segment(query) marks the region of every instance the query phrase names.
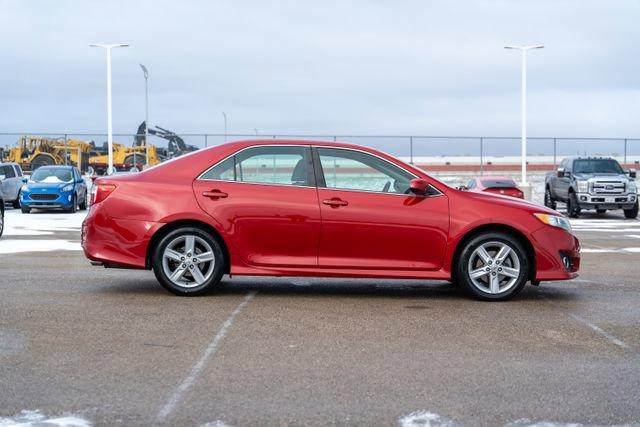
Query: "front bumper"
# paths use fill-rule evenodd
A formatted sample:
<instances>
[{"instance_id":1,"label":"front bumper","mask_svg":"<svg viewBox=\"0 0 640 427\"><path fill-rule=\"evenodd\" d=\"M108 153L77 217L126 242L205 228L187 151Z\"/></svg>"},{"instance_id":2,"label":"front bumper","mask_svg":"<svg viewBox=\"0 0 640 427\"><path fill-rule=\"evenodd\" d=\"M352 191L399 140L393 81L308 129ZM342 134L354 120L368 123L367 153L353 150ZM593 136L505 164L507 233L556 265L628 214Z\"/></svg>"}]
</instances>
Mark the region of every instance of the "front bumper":
<instances>
[{"instance_id":1,"label":"front bumper","mask_svg":"<svg viewBox=\"0 0 640 427\"><path fill-rule=\"evenodd\" d=\"M576 195L580 209L632 209L637 201L638 199L636 194L618 195L594 195L587 193L577 193Z\"/></svg>"},{"instance_id":2,"label":"front bumper","mask_svg":"<svg viewBox=\"0 0 640 427\"><path fill-rule=\"evenodd\" d=\"M62 208L66 209L72 206L74 191L63 192L55 189L44 189L40 190L21 191L20 201L21 205L33 208L51 209Z\"/></svg>"},{"instance_id":3,"label":"front bumper","mask_svg":"<svg viewBox=\"0 0 640 427\"><path fill-rule=\"evenodd\" d=\"M532 242L535 250L536 262L536 280L540 281L561 280L565 280L578 277L578 273L580 266L580 244L578 238L572 234L559 228L550 226L545 226L532 234Z\"/></svg>"}]
</instances>

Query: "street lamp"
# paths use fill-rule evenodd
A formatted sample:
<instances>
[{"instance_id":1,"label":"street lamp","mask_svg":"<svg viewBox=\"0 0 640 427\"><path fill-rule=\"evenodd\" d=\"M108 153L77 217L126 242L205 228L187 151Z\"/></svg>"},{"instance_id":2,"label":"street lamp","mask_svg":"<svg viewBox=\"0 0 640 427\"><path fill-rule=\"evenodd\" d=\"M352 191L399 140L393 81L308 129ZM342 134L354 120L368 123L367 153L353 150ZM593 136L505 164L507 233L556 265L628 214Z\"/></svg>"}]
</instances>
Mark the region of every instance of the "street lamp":
<instances>
[{"instance_id":1,"label":"street lamp","mask_svg":"<svg viewBox=\"0 0 640 427\"><path fill-rule=\"evenodd\" d=\"M113 173L113 146L112 123L112 104L111 73L111 48L128 47L128 44L90 44L89 47L98 47L106 49L107 63L107 116L108 138L108 165L107 174Z\"/></svg>"},{"instance_id":2,"label":"street lamp","mask_svg":"<svg viewBox=\"0 0 640 427\"><path fill-rule=\"evenodd\" d=\"M148 71L146 67L142 64L140 64L141 69L142 69L145 81L145 154L146 160L145 164L149 167L149 160L148 139L148 129L149 125L148 106L149 108L148 99Z\"/></svg>"},{"instance_id":3,"label":"street lamp","mask_svg":"<svg viewBox=\"0 0 640 427\"><path fill-rule=\"evenodd\" d=\"M224 118L224 141L227 142L227 116L225 112L223 110L222 114Z\"/></svg>"},{"instance_id":4,"label":"street lamp","mask_svg":"<svg viewBox=\"0 0 640 427\"><path fill-rule=\"evenodd\" d=\"M527 150L526 129L526 76L527 64L526 60L528 51L534 49L540 49L545 47L541 45L525 45L521 46L505 46L504 49L515 49L521 51L522 64L521 77L521 112L522 116L521 131L521 163L522 161L521 170L521 182L523 186L527 186L526 175L526 154Z\"/></svg>"}]
</instances>

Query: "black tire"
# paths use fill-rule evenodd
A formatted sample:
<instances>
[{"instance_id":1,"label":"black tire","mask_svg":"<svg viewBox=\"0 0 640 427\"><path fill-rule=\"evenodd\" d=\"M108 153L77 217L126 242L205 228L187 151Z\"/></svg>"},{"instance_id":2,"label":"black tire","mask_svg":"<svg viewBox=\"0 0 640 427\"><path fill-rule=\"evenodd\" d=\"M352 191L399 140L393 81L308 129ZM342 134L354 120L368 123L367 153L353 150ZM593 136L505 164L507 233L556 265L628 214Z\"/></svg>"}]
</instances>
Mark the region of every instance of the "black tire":
<instances>
[{"instance_id":1,"label":"black tire","mask_svg":"<svg viewBox=\"0 0 640 427\"><path fill-rule=\"evenodd\" d=\"M19 191L19 192L16 199L12 202L12 207L15 209L17 209L21 207L20 201L21 191Z\"/></svg>"},{"instance_id":2,"label":"black tire","mask_svg":"<svg viewBox=\"0 0 640 427\"><path fill-rule=\"evenodd\" d=\"M596 213L598 214L602 214L606 213L606 209L596 209Z\"/></svg>"},{"instance_id":3,"label":"black tire","mask_svg":"<svg viewBox=\"0 0 640 427\"><path fill-rule=\"evenodd\" d=\"M83 200L78 206L79 210L86 210L87 208L87 197L86 192Z\"/></svg>"},{"instance_id":4,"label":"black tire","mask_svg":"<svg viewBox=\"0 0 640 427\"><path fill-rule=\"evenodd\" d=\"M575 193L571 192L568 199L567 204L567 215L571 218L577 218L580 216L581 210L578 203L577 197Z\"/></svg>"},{"instance_id":5,"label":"black tire","mask_svg":"<svg viewBox=\"0 0 640 427\"><path fill-rule=\"evenodd\" d=\"M27 206L21 205L21 212L24 214L29 214L31 210L32 209Z\"/></svg>"},{"instance_id":6,"label":"black tire","mask_svg":"<svg viewBox=\"0 0 640 427\"><path fill-rule=\"evenodd\" d=\"M462 286L474 297L481 300L494 301L500 301L509 299L519 293L526 283L529 278L529 269L530 263L527 253L520 242L508 234L500 232L485 232L474 237L465 243L463 249L460 251L456 266L455 276L459 284ZM512 251L514 256L516 256L520 266L520 271L516 279L510 287L502 292L493 294L482 290L474 284L469 274L468 268L475 250L484 244L492 242L497 242L507 245Z\"/></svg>"},{"instance_id":7,"label":"black tire","mask_svg":"<svg viewBox=\"0 0 640 427\"><path fill-rule=\"evenodd\" d=\"M544 205L547 207L555 210L557 207L556 201L551 195L549 187L546 187L545 191L544 200Z\"/></svg>"},{"instance_id":8,"label":"black tire","mask_svg":"<svg viewBox=\"0 0 640 427\"><path fill-rule=\"evenodd\" d=\"M176 295L183 296L193 296L205 294L215 287L219 284L224 273L224 267L226 263L225 255L220 243L209 233L199 228L191 227L183 227L170 232L160 239L153 251L151 263L155 275L160 284L168 291ZM202 239L211 247L214 257L213 270L207 280L198 286L188 287L180 286L172 281L165 272L163 265L163 254L168 245L176 239L188 235L195 236Z\"/></svg>"},{"instance_id":9,"label":"black tire","mask_svg":"<svg viewBox=\"0 0 640 427\"><path fill-rule=\"evenodd\" d=\"M637 200L632 209L624 210L624 214L626 219L633 219L637 218L639 209L639 205Z\"/></svg>"},{"instance_id":10,"label":"black tire","mask_svg":"<svg viewBox=\"0 0 640 427\"><path fill-rule=\"evenodd\" d=\"M65 212L68 213L76 213L77 209L77 196L74 194L72 198L72 201L71 206L67 209L65 209Z\"/></svg>"},{"instance_id":11,"label":"black tire","mask_svg":"<svg viewBox=\"0 0 640 427\"><path fill-rule=\"evenodd\" d=\"M1 198L0 200L0 204L2 204L2 206L0 206L0 237L2 236L4 228L4 203Z\"/></svg>"}]
</instances>

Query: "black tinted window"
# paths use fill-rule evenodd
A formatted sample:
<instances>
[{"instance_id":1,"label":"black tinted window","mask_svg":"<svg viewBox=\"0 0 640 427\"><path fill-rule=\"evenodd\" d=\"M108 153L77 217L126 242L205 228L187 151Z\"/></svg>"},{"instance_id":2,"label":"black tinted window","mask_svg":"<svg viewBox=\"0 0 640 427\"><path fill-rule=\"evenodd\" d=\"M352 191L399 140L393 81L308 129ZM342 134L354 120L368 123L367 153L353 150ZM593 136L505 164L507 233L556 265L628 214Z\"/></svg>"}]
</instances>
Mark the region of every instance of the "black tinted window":
<instances>
[{"instance_id":1,"label":"black tinted window","mask_svg":"<svg viewBox=\"0 0 640 427\"><path fill-rule=\"evenodd\" d=\"M6 178L12 178L16 176L13 166L9 165L5 165L3 168L3 174L4 174Z\"/></svg>"},{"instance_id":2,"label":"black tinted window","mask_svg":"<svg viewBox=\"0 0 640 427\"><path fill-rule=\"evenodd\" d=\"M573 169L573 173L579 174L580 173L603 173L622 174L624 173L618 162L612 159L580 159L574 161Z\"/></svg>"},{"instance_id":3,"label":"black tinted window","mask_svg":"<svg viewBox=\"0 0 640 427\"><path fill-rule=\"evenodd\" d=\"M482 182L483 185L488 188L509 188L516 187L516 184L514 180L510 179L483 179Z\"/></svg>"},{"instance_id":4,"label":"black tinted window","mask_svg":"<svg viewBox=\"0 0 640 427\"><path fill-rule=\"evenodd\" d=\"M21 167L18 165L14 165L16 172L17 176L20 177L23 175L22 172Z\"/></svg>"}]
</instances>

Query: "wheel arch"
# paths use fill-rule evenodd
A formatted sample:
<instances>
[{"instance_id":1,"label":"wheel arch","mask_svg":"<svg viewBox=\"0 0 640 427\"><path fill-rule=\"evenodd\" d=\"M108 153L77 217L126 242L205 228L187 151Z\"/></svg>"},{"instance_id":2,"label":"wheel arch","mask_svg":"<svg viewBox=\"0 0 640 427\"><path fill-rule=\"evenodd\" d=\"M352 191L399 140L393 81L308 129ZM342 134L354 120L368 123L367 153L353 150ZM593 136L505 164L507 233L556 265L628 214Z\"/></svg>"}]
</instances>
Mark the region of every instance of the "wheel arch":
<instances>
[{"instance_id":1,"label":"wheel arch","mask_svg":"<svg viewBox=\"0 0 640 427\"><path fill-rule=\"evenodd\" d=\"M491 223L489 224L484 224L467 231L459 241L454 252L451 264L451 274L453 279L456 280L455 275L457 270L457 266L460 255L466 243L478 235L489 232L501 232L509 235L517 240L521 243L527 253L528 257L533 261L529 263L529 269L528 276L529 280L535 280L536 274L536 260L535 251L531 242L523 232L509 225L497 223Z\"/></svg>"},{"instance_id":2,"label":"wheel arch","mask_svg":"<svg viewBox=\"0 0 640 427\"><path fill-rule=\"evenodd\" d=\"M230 273L230 253L227 244L218 231L211 225L199 220L191 219L182 219L170 222L164 225L155 232L151 238L147 247L146 253L145 268L147 269L151 269L153 252L156 245L164 236L176 229L186 227L191 227L198 228L208 233L220 244L225 256L225 263L223 273L228 274Z\"/></svg>"}]
</instances>

